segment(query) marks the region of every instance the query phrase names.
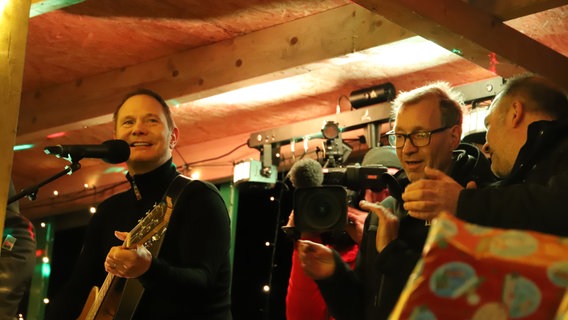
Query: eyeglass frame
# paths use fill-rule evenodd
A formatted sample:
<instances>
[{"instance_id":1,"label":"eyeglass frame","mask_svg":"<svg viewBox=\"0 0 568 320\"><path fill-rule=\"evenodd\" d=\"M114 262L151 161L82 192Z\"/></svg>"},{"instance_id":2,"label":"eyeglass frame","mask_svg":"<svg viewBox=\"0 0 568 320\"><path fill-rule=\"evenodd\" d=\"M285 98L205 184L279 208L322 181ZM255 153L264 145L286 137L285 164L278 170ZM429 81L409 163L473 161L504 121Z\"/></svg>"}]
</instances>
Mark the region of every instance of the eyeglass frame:
<instances>
[{"instance_id":1,"label":"eyeglass frame","mask_svg":"<svg viewBox=\"0 0 568 320\"><path fill-rule=\"evenodd\" d=\"M423 147L428 146L431 142L431 135L437 133L442 132L453 127L454 126L445 126L433 130L425 131L418 131L407 134L397 133L392 130L386 133L387 139L390 145L391 146L397 149L403 148L407 140L409 140L411 144L415 147ZM412 136L417 134L427 134L428 141L426 144L418 146L415 143ZM396 138L397 134L405 138L404 139L401 146L396 146ZM394 137L394 141L391 141L391 137Z\"/></svg>"}]
</instances>

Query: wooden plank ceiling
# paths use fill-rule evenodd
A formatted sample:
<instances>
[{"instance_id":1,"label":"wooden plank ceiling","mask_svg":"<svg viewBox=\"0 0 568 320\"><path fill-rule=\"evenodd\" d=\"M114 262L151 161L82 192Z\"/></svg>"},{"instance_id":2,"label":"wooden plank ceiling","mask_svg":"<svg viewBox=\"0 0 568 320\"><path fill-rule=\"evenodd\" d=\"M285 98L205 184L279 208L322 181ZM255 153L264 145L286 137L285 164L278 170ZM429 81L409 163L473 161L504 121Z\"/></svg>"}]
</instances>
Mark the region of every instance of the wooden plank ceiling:
<instances>
[{"instance_id":1,"label":"wooden plank ceiling","mask_svg":"<svg viewBox=\"0 0 568 320\"><path fill-rule=\"evenodd\" d=\"M289 0L130 0L87 0L64 8L37 15L30 19L18 129L17 144L32 143L34 148L14 153L13 177L17 188L27 188L61 171L69 163L43 153L44 146L62 144L98 144L113 137L110 115L125 93L135 88L146 87L160 92L172 105L182 136L173 158L177 165L187 164L187 174L201 172L201 178L217 182L230 180L234 162L259 157L258 150L245 146L251 133L334 114L338 108L345 113L351 108L339 99L355 90L387 82L393 83L398 90L408 90L432 80L445 80L457 86L497 76L509 76L526 71L539 73L568 88L568 81L563 73L568 69L568 1L550 0L467 1L453 0L323 0L319 1ZM118 188L111 186L123 180L124 166L114 167L96 159L82 159L81 169L41 188L36 201L21 200L22 211L33 219L68 212L96 203ZM47 137L60 131L65 134L55 138ZM59 190L59 197L52 196L53 190Z\"/></svg>"}]
</instances>

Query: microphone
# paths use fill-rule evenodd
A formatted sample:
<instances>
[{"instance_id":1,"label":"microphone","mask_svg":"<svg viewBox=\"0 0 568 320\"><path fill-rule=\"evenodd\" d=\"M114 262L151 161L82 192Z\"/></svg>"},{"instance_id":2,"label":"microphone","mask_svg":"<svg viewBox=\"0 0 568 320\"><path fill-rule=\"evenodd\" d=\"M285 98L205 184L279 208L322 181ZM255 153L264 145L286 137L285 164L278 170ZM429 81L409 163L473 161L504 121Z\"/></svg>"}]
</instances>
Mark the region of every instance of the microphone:
<instances>
[{"instance_id":1,"label":"microphone","mask_svg":"<svg viewBox=\"0 0 568 320\"><path fill-rule=\"evenodd\" d=\"M304 158L294 163L289 172L288 175L293 186L296 188L313 187L322 185L324 178L323 170L321 164L315 160L310 158Z\"/></svg>"},{"instance_id":2,"label":"microphone","mask_svg":"<svg viewBox=\"0 0 568 320\"><path fill-rule=\"evenodd\" d=\"M44 148L45 153L57 156L59 158L63 158L71 162L75 162L80 160L83 158L99 158L108 163L115 164L127 161L130 155L130 146L123 140L108 140L99 145L63 145L49 146Z\"/></svg>"}]
</instances>

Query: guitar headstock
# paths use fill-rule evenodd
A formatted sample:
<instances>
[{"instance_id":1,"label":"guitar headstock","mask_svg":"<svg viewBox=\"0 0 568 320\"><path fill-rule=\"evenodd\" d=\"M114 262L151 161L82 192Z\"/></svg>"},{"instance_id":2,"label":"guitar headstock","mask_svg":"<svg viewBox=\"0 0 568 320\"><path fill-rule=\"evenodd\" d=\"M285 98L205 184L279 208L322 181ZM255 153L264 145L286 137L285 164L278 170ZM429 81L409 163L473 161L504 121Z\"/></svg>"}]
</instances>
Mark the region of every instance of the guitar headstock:
<instances>
[{"instance_id":1,"label":"guitar headstock","mask_svg":"<svg viewBox=\"0 0 568 320\"><path fill-rule=\"evenodd\" d=\"M125 241L125 247L132 247L141 244L143 245L149 242L155 241L155 237L159 237L164 233L172 212L172 202L170 197L166 197L165 201L163 201L155 205L152 210L148 212L144 218L129 232Z\"/></svg>"}]
</instances>

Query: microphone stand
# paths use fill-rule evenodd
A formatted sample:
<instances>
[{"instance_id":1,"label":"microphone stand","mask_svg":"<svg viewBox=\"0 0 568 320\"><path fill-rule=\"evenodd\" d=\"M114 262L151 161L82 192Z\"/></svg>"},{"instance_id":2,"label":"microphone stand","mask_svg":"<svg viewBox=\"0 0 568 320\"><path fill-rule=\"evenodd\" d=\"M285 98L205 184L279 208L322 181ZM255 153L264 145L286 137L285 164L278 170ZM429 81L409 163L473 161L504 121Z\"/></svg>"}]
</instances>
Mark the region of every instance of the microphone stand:
<instances>
[{"instance_id":1,"label":"microphone stand","mask_svg":"<svg viewBox=\"0 0 568 320\"><path fill-rule=\"evenodd\" d=\"M31 200L36 200L39 188L53 181L62 176L67 174L71 174L75 171L79 170L82 167L78 161L81 159L74 161L70 165L66 166L64 170L49 178L43 181L38 184L22 190L21 192L13 196L8 199L8 204L18 200L25 196L26 196Z\"/></svg>"}]
</instances>

